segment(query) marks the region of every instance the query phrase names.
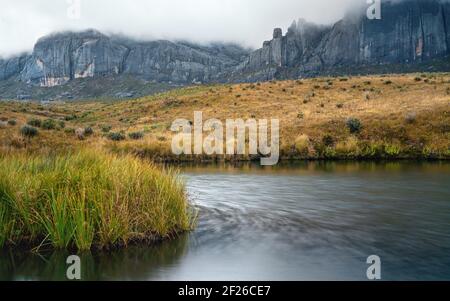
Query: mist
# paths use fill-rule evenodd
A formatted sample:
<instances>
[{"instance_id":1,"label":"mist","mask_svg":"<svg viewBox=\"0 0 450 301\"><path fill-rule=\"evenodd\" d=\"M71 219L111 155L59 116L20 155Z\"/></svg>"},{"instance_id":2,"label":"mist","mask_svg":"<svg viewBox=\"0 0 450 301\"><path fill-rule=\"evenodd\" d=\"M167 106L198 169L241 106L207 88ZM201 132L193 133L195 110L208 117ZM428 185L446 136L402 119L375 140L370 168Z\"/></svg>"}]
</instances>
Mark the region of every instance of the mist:
<instances>
[{"instance_id":1,"label":"mist","mask_svg":"<svg viewBox=\"0 0 450 301\"><path fill-rule=\"evenodd\" d=\"M281 27L285 31L293 21L302 18L315 23L329 24L343 17L346 11L353 7L365 4L367 0L199 0L43 0L0 0L0 56L5 57L32 50L34 44L40 37L54 32L70 30L78 31L93 28L108 34L119 34L142 40L166 39L171 40L185 40L203 44L211 42L230 42L237 43L245 47L258 48L264 40L271 39L273 27ZM77 10L77 1L80 1L80 11Z\"/></svg>"}]
</instances>

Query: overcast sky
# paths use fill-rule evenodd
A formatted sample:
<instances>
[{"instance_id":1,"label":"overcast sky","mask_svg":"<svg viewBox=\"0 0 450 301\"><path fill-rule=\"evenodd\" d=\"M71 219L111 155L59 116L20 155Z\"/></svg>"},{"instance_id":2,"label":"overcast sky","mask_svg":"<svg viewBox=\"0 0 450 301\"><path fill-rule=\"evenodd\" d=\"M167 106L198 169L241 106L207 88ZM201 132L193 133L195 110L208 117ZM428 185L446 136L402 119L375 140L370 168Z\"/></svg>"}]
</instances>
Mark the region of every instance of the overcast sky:
<instances>
[{"instance_id":1,"label":"overcast sky","mask_svg":"<svg viewBox=\"0 0 450 301\"><path fill-rule=\"evenodd\" d=\"M49 33L66 30L79 30L94 28L107 33L118 33L145 40L158 39L167 39L172 40L183 39L203 43L214 41L236 42L249 47L259 48L263 41L271 38L273 27L282 27L284 32L294 19L302 18L318 23L331 23L342 17L346 10L359 3L365 3L367 0L0 0L0 56L4 57L26 51L30 51L38 38ZM77 19L77 10L71 10L71 3L81 1L80 19Z\"/></svg>"}]
</instances>

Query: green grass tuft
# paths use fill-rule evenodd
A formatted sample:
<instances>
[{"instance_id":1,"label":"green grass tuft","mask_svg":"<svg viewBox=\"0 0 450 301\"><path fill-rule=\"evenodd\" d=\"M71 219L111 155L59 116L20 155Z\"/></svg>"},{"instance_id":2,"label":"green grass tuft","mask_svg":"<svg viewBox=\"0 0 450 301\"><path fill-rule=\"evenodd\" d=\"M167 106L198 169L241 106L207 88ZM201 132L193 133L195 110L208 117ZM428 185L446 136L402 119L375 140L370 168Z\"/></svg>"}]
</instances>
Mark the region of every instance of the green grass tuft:
<instances>
[{"instance_id":1,"label":"green grass tuft","mask_svg":"<svg viewBox=\"0 0 450 301\"><path fill-rule=\"evenodd\" d=\"M190 229L191 221L184 184L180 181L176 173L170 170L162 170L150 163L131 156L118 156L94 150L83 150L65 155L38 155L12 154L0 155L0 246L22 244L33 246L50 245L54 248L61 249L75 248L79 250L100 249L137 242L145 242L168 237Z\"/></svg>"}]
</instances>

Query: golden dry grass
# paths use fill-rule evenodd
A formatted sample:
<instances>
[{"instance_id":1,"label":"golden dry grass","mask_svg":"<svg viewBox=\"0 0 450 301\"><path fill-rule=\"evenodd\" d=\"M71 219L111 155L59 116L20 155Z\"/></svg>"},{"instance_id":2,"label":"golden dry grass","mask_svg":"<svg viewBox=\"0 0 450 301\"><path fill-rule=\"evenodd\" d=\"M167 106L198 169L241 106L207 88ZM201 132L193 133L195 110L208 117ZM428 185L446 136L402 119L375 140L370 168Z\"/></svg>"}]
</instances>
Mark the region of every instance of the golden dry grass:
<instances>
[{"instance_id":1,"label":"golden dry grass","mask_svg":"<svg viewBox=\"0 0 450 301\"><path fill-rule=\"evenodd\" d=\"M229 85L194 86L133 100L117 102L77 102L44 106L38 104L0 103L0 117L18 120L18 125L0 129L1 148L49 149L70 148L75 144L100 145L119 151L132 152L159 158L170 157L171 123L178 118L193 120L194 111L202 111L204 120L211 118L223 120L230 118L281 119L281 149L283 158L369 158L382 157L405 158L438 158L445 159L450 157L449 147L450 123L449 111L450 89L450 73L418 74L337 78L326 78ZM40 130L39 137L28 141L20 137L17 129L32 117L61 119L76 114L76 119L66 122L66 128L93 127L96 134L86 140L78 141L72 132ZM141 131L145 133L144 139L136 141L128 139L121 142L110 142L100 130L103 125L110 125L113 132L125 132ZM360 133L351 134L346 125L347 118L358 118L363 126ZM297 149L299 138L302 143L301 151Z\"/></svg>"}]
</instances>

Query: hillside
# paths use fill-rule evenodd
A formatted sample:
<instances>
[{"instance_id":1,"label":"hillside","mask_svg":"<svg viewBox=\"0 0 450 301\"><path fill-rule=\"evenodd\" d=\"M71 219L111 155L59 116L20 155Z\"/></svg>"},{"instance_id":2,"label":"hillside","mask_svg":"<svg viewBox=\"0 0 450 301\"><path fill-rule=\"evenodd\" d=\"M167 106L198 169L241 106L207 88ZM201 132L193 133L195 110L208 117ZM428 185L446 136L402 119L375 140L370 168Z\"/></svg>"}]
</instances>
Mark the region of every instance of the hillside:
<instances>
[{"instance_id":1,"label":"hillside","mask_svg":"<svg viewBox=\"0 0 450 301\"><path fill-rule=\"evenodd\" d=\"M175 158L170 152L171 138L170 125L177 118L193 119L194 111L203 111L204 119L217 118L224 121L228 118L279 118L281 125L281 152L283 159L294 159L407 158L450 159L450 117L449 113L450 85L450 74L414 74L385 76L321 78L292 81L278 81L250 84L197 86L179 89L151 96L120 102L78 102L42 104L37 103L0 102L0 117L3 121L0 130L1 151L16 151L20 149L32 151L67 149L79 145L100 146L119 152L129 152L160 160L191 160L212 159L204 157ZM33 138L25 138L19 133L21 126L32 119L53 120L52 129L46 130L41 127L37 136ZM75 129L89 127L94 131L92 135L85 134L84 140L78 140ZM348 119L359 121L360 126L351 134ZM121 141L111 141L111 132L126 140ZM126 135L137 132L135 141ZM228 159L251 159L246 157Z\"/></svg>"},{"instance_id":2,"label":"hillside","mask_svg":"<svg viewBox=\"0 0 450 301\"><path fill-rule=\"evenodd\" d=\"M366 8L350 12L335 24L327 25L313 24L301 19L293 22L284 35L281 28L274 28L272 40L261 42L262 47L253 51L234 44L214 43L207 45L200 45L186 42L161 40L155 41L137 41L122 36L108 35L95 30L55 33L38 39L31 53L0 60L0 98L12 99L63 100L97 98L126 98L142 96L149 92L163 91L176 85L252 82L329 76L425 72L450 72L450 3L442 0L406 0L402 1L382 1L382 20L371 20L366 17ZM81 84L98 87L82 89ZM120 89L109 81L119 81ZM153 88L162 84L165 89Z\"/></svg>"}]
</instances>

